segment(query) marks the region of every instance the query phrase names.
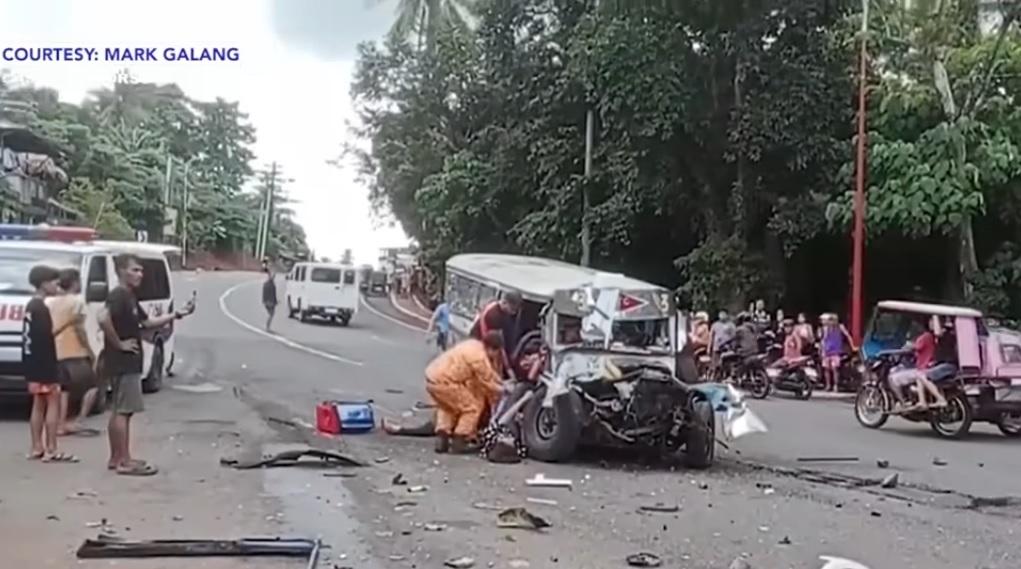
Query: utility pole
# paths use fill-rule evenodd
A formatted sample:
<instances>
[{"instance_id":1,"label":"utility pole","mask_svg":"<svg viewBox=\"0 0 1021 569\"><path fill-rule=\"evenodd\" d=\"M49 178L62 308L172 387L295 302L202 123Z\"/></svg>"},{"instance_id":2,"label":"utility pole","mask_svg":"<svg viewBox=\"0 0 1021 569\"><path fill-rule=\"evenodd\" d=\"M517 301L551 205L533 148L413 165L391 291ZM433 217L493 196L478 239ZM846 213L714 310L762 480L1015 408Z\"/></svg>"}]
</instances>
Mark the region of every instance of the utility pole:
<instances>
[{"instance_id":1,"label":"utility pole","mask_svg":"<svg viewBox=\"0 0 1021 569\"><path fill-rule=\"evenodd\" d=\"M855 343L860 345L862 336L864 231L864 218L866 214L865 178L866 156L867 55L869 0L862 0L863 11L862 16L859 81L858 119L856 169L856 178L853 205L854 212L853 235L851 334Z\"/></svg>"},{"instance_id":2,"label":"utility pole","mask_svg":"<svg viewBox=\"0 0 1021 569\"><path fill-rule=\"evenodd\" d=\"M265 186L265 194L263 203L261 209L261 229L257 244L257 250L256 255L259 260L265 257L270 234L272 230L272 216L274 196L278 171L277 163L273 161Z\"/></svg>"},{"instance_id":3,"label":"utility pole","mask_svg":"<svg viewBox=\"0 0 1021 569\"><path fill-rule=\"evenodd\" d=\"M591 198L589 188L592 171L592 157L594 137L594 109L590 106L586 114L584 171L582 189L582 217L581 240L581 265L587 267L591 265L591 243L592 239L589 212L591 205ZM594 8L598 12L600 0L594 0Z\"/></svg>"}]
</instances>

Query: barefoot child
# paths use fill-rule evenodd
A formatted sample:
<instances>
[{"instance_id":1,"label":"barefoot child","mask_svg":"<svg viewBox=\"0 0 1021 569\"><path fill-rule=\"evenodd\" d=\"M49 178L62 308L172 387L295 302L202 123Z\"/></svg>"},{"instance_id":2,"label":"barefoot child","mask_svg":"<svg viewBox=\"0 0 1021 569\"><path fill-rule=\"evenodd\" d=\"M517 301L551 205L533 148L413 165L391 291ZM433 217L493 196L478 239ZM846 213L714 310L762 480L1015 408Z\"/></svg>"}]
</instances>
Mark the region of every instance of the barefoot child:
<instances>
[{"instance_id":1,"label":"barefoot child","mask_svg":"<svg viewBox=\"0 0 1021 569\"><path fill-rule=\"evenodd\" d=\"M44 299L58 293L59 272L51 267L39 265L32 268L29 274L29 282L36 291L25 310L23 349L22 359L29 391L33 398L30 422L31 444L30 459L41 459L45 462L77 462L77 458L72 455L59 453L57 449L57 432L60 420L60 407L61 387L59 383L52 319Z\"/></svg>"}]
</instances>

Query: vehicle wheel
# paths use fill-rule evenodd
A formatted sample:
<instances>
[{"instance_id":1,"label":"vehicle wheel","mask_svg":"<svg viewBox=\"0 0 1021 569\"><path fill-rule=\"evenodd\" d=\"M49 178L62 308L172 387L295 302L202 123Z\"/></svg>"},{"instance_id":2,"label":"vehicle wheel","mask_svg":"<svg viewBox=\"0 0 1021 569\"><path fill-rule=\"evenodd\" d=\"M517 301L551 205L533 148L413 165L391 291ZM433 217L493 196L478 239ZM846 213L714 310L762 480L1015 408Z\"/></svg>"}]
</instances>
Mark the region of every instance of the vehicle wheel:
<instances>
[{"instance_id":1,"label":"vehicle wheel","mask_svg":"<svg viewBox=\"0 0 1021 569\"><path fill-rule=\"evenodd\" d=\"M862 426L872 429L877 429L881 427L888 421L891 404L889 394L878 386L869 384L861 387L858 391L855 399L854 408L855 417Z\"/></svg>"},{"instance_id":2,"label":"vehicle wheel","mask_svg":"<svg viewBox=\"0 0 1021 569\"><path fill-rule=\"evenodd\" d=\"M943 438L958 439L967 435L973 420L973 412L970 403L965 395L961 393L957 393L948 398L947 407L930 411L930 425L933 431Z\"/></svg>"},{"instance_id":3,"label":"vehicle wheel","mask_svg":"<svg viewBox=\"0 0 1021 569\"><path fill-rule=\"evenodd\" d=\"M306 323L309 322L310 316L308 312L303 310L302 309L299 313L299 319L302 323Z\"/></svg>"},{"instance_id":4,"label":"vehicle wheel","mask_svg":"<svg viewBox=\"0 0 1021 569\"><path fill-rule=\"evenodd\" d=\"M1021 437L1021 414L1016 413L1012 414L1005 413L1001 415L997 425L1000 431L1006 436L1013 438L1017 438Z\"/></svg>"},{"instance_id":5,"label":"vehicle wheel","mask_svg":"<svg viewBox=\"0 0 1021 569\"><path fill-rule=\"evenodd\" d=\"M803 378L804 387L796 392L797 398L801 400L808 400L812 397L814 389L813 383L807 378Z\"/></svg>"},{"instance_id":6,"label":"vehicle wheel","mask_svg":"<svg viewBox=\"0 0 1021 569\"><path fill-rule=\"evenodd\" d=\"M750 388L749 392L752 397L756 399L765 399L772 391L772 383L764 370L756 370L750 373Z\"/></svg>"},{"instance_id":7,"label":"vehicle wheel","mask_svg":"<svg viewBox=\"0 0 1021 569\"><path fill-rule=\"evenodd\" d=\"M546 462L559 462L571 459L580 441L582 426L580 415L581 401L576 393L570 392L554 399L552 407L548 409L542 407L542 401L545 395L545 389L541 388L536 392L536 396L526 404L523 422L523 438L530 457Z\"/></svg>"},{"instance_id":8,"label":"vehicle wheel","mask_svg":"<svg viewBox=\"0 0 1021 569\"><path fill-rule=\"evenodd\" d=\"M715 455L715 418L710 402L700 399L693 402L692 408L691 427L688 431L684 451L684 461L686 466L697 469L705 469L712 465Z\"/></svg>"},{"instance_id":9,"label":"vehicle wheel","mask_svg":"<svg viewBox=\"0 0 1021 569\"><path fill-rule=\"evenodd\" d=\"M154 349L151 363L148 375L142 382L142 388L144 393L154 393L162 390L163 379L165 370L164 365L163 347L158 343Z\"/></svg>"},{"instance_id":10,"label":"vehicle wheel","mask_svg":"<svg viewBox=\"0 0 1021 569\"><path fill-rule=\"evenodd\" d=\"M351 317L341 317L341 324L343 327L347 327L350 325Z\"/></svg>"},{"instance_id":11,"label":"vehicle wheel","mask_svg":"<svg viewBox=\"0 0 1021 569\"><path fill-rule=\"evenodd\" d=\"M296 316L298 311L292 306L291 297L287 296L288 318L294 319Z\"/></svg>"}]
</instances>

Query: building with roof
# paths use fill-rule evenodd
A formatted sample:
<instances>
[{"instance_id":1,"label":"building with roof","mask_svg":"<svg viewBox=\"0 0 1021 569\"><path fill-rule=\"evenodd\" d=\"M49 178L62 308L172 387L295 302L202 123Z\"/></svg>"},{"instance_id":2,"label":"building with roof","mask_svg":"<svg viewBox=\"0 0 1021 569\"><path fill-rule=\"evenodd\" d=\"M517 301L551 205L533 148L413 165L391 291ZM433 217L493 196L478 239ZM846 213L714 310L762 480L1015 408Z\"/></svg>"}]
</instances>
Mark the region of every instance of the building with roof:
<instances>
[{"instance_id":1,"label":"building with roof","mask_svg":"<svg viewBox=\"0 0 1021 569\"><path fill-rule=\"evenodd\" d=\"M68 176L58 165L56 161L63 154L56 144L26 127L0 118L0 223L29 223L72 224L81 220L81 213L55 200L55 195L68 184Z\"/></svg>"}]
</instances>

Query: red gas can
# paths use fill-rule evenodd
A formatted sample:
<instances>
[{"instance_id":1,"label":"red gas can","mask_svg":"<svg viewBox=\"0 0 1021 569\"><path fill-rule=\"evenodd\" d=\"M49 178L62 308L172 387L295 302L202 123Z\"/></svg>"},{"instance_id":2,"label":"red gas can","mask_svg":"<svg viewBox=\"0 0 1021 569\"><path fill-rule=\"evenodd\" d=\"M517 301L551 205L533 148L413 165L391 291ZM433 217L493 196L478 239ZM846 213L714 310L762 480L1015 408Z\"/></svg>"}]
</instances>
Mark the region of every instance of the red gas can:
<instances>
[{"instance_id":1,"label":"red gas can","mask_svg":"<svg viewBox=\"0 0 1021 569\"><path fill-rule=\"evenodd\" d=\"M320 402L316 408L316 427L318 432L326 434L336 435L340 434L341 430L340 420L336 406L333 402Z\"/></svg>"}]
</instances>

